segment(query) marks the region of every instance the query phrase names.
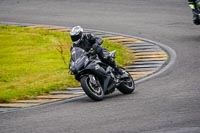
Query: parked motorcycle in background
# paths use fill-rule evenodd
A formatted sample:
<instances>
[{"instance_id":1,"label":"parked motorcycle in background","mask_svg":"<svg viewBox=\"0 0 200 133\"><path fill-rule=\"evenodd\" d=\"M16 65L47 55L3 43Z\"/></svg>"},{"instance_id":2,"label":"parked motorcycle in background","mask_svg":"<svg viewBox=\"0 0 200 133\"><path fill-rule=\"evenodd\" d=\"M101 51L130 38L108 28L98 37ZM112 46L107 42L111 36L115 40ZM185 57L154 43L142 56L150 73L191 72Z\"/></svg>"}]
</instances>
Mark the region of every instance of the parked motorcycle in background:
<instances>
[{"instance_id":1,"label":"parked motorcycle in background","mask_svg":"<svg viewBox=\"0 0 200 133\"><path fill-rule=\"evenodd\" d=\"M101 61L96 54L92 54L92 52L91 51L87 52L82 49L78 47L73 47L71 50L70 70L75 77L75 79L81 82L82 89L83 89L87 96L94 100L95 101L99 101L103 99L105 95L109 94L115 91L115 87L116 88L121 92L124 94L128 94L132 93L135 89L135 85L134 81L132 77L126 70L122 68L120 68L124 70L122 75L117 74L117 72L110 66L102 62ZM113 52L110 52L110 56L115 59L115 51L111 51Z\"/></svg>"}]
</instances>

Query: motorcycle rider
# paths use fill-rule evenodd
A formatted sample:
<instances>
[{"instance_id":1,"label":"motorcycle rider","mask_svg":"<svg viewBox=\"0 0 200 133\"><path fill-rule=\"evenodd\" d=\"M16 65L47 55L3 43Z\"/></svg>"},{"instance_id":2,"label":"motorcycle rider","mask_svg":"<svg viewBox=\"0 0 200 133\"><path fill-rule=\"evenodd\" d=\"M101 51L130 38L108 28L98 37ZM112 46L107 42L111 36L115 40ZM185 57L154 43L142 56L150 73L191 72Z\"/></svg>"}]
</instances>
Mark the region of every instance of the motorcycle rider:
<instances>
[{"instance_id":1,"label":"motorcycle rider","mask_svg":"<svg viewBox=\"0 0 200 133\"><path fill-rule=\"evenodd\" d=\"M91 53L91 50L93 54L97 54L101 61L109 65L114 68L117 73L121 75L123 72L117 65L114 59L109 56L109 54L108 50L102 47L101 45L103 42L103 40L101 38L97 37L90 33L83 33L83 29L79 26L76 26L72 28L70 32L71 39L73 42L72 48L73 47L79 47L83 49L87 52L90 51Z\"/></svg>"},{"instance_id":2,"label":"motorcycle rider","mask_svg":"<svg viewBox=\"0 0 200 133\"><path fill-rule=\"evenodd\" d=\"M200 0L188 0L188 4L192 10L193 14L193 20L194 24L199 25L200 23L200 15L199 17L200 11Z\"/></svg>"}]
</instances>

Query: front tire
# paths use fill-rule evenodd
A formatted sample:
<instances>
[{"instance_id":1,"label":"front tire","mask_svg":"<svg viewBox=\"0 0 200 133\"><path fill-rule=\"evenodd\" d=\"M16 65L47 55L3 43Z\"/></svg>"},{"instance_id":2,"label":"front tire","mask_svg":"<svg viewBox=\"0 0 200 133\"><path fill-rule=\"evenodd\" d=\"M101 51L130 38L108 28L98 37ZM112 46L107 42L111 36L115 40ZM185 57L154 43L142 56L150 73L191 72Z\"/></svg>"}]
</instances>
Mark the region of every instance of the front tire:
<instances>
[{"instance_id":1,"label":"front tire","mask_svg":"<svg viewBox=\"0 0 200 133\"><path fill-rule=\"evenodd\" d=\"M81 80L81 85L83 89L87 96L91 98L91 99L95 101L99 101L103 100L104 95L104 91L102 87L101 86L95 87L92 83L89 75L82 77ZM94 77L93 74L92 77Z\"/></svg>"},{"instance_id":2,"label":"front tire","mask_svg":"<svg viewBox=\"0 0 200 133\"><path fill-rule=\"evenodd\" d=\"M117 88L121 93L126 94L131 94L135 89L135 84L133 79L131 75L127 72L126 72L128 75L128 77L124 79L123 80L122 82Z\"/></svg>"}]
</instances>

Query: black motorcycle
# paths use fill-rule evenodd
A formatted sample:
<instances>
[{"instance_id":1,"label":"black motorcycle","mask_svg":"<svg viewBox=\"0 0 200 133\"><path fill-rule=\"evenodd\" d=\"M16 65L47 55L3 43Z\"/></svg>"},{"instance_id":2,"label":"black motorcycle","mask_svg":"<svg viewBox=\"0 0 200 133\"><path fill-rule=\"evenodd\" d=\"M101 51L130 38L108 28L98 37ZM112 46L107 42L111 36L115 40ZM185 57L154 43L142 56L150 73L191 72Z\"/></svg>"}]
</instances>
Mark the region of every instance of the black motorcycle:
<instances>
[{"instance_id":1,"label":"black motorcycle","mask_svg":"<svg viewBox=\"0 0 200 133\"><path fill-rule=\"evenodd\" d=\"M110 93L114 92L116 87L121 93L125 94L129 94L133 92L135 88L135 84L133 79L131 75L126 71L122 68L120 68L124 70L122 75L117 74L117 72L110 66L104 63L99 59L97 54L91 54L94 53L90 51L88 52L78 47L72 47L71 52L70 70L75 77L75 79L82 83L81 84L82 88L87 95L87 96L96 101L99 101L103 99L104 95L110 94ZM113 51L109 53L111 57L114 58L116 53L117 52Z\"/></svg>"}]
</instances>

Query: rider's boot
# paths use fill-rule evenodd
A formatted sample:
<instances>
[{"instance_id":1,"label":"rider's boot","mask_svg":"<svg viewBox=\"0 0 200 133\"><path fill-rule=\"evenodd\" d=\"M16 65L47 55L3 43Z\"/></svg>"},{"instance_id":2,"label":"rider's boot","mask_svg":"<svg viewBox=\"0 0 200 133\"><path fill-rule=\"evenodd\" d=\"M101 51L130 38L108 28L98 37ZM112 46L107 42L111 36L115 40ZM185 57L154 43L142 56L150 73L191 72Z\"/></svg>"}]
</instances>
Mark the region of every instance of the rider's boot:
<instances>
[{"instance_id":1,"label":"rider's boot","mask_svg":"<svg viewBox=\"0 0 200 133\"><path fill-rule=\"evenodd\" d=\"M123 70L116 65L117 66L113 67L118 74L121 75L124 73Z\"/></svg>"},{"instance_id":2,"label":"rider's boot","mask_svg":"<svg viewBox=\"0 0 200 133\"><path fill-rule=\"evenodd\" d=\"M111 59L110 57L109 64L112 68L113 67L118 74L121 75L124 73L122 69L118 66L114 60L115 59Z\"/></svg>"}]
</instances>

